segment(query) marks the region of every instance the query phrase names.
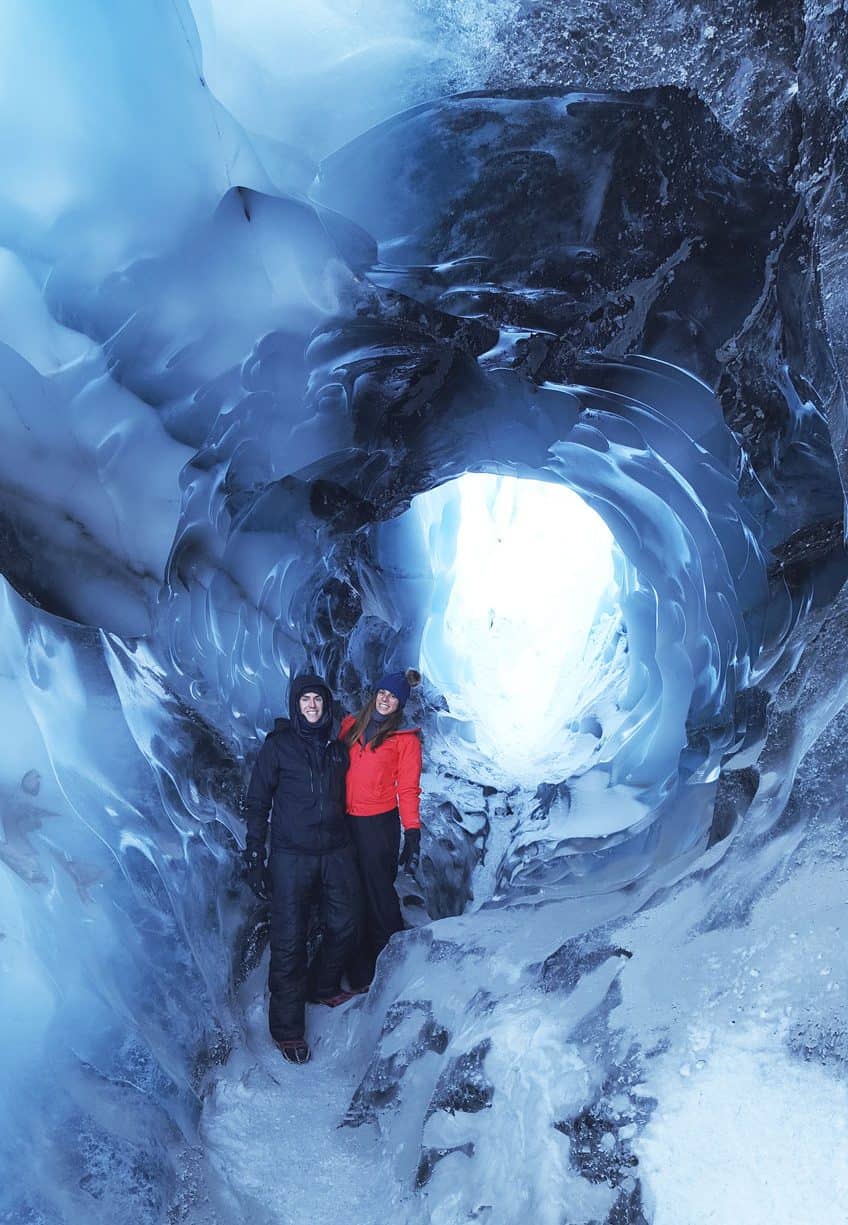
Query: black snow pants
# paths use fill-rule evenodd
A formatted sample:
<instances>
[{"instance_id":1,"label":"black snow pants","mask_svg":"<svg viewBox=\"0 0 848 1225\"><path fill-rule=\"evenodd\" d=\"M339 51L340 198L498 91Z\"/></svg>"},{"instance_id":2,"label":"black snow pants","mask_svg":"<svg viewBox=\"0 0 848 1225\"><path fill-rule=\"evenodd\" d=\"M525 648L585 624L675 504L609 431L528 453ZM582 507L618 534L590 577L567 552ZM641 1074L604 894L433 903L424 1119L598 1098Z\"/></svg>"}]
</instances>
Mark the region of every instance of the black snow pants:
<instances>
[{"instance_id":1,"label":"black snow pants","mask_svg":"<svg viewBox=\"0 0 848 1225\"><path fill-rule=\"evenodd\" d=\"M355 949L348 962L348 978L352 987L366 987L374 977L376 959L394 933L404 928L398 897L394 885L397 873L400 844L400 824L397 808L388 812L366 817L349 816L348 824L356 851L361 887L362 902Z\"/></svg>"},{"instance_id":2,"label":"black snow pants","mask_svg":"<svg viewBox=\"0 0 848 1225\"><path fill-rule=\"evenodd\" d=\"M270 990L269 1027L273 1040L305 1037L305 1006L310 986L317 997L330 997L338 991L341 974L353 948L360 906L360 891L354 848L347 846L324 854L312 854L277 850L272 852L269 863L273 884L271 911L269 986ZM325 934L315 961L307 973L307 929L312 905L319 900Z\"/></svg>"}]
</instances>

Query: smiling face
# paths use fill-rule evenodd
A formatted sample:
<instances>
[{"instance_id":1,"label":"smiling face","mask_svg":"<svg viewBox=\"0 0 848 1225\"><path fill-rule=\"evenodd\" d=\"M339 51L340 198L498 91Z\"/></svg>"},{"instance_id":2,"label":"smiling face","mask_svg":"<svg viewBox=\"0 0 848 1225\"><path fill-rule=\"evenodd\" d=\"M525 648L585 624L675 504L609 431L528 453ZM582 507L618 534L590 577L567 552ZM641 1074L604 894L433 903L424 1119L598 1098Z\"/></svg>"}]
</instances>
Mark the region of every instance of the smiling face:
<instances>
[{"instance_id":1,"label":"smiling face","mask_svg":"<svg viewBox=\"0 0 848 1225\"><path fill-rule=\"evenodd\" d=\"M299 697L299 708L301 713L309 724L315 724L319 722L323 714L324 708L324 700L321 695L313 691L307 691Z\"/></svg>"},{"instance_id":2,"label":"smiling face","mask_svg":"<svg viewBox=\"0 0 848 1225\"><path fill-rule=\"evenodd\" d=\"M399 699L387 689L379 689L376 694L376 711L382 716L387 716L392 714L397 711L400 705Z\"/></svg>"}]
</instances>

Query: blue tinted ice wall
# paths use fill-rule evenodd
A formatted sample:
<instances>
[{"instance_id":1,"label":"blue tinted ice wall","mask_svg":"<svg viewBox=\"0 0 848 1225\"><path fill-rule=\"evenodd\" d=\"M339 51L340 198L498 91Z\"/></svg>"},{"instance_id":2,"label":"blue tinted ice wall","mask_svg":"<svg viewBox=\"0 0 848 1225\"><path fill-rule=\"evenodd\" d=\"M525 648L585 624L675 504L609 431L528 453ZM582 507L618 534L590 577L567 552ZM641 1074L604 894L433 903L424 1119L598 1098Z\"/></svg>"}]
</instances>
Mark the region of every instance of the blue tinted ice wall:
<instances>
[{"instance_id":1,"label":"blue tinted ice wall","mask_svg":"<svg viewBox=\"0 0 848 1225\"><path fill-rule=\"evenodd\" d=\"M428 96L372 91L360 130L341 129L331 149L312 139L309 110L259 140L232 118L210 90L189 6L159 3L132 12L42 3L10 7L3 17L2 138L8 173L1 188L0 508L3 575L3 807L4 1089L17 1123L1 1139L16 1175L0 1192L10 1217L161 1220L197 1161L194 1127L205 1069L240 1037L232 985L258 931L233 875L239 789L250 753L279 707L288 672L306 662L322 666L350 705L385 663L407 662L401 599L375 567L371 526L399 515L415 494L472 467L547 475L582 489L609 521L631 562L632 736L600 751L649 796L642 833L612 865L620 885L708 839L721 753L761 727L755 681L807 605L824 600L842 559L831 532L842 502L816 389L798 376L819 317L815 288L792 279L807 221L783 178L730 136L694 98L676 91L492 90L389 115ZM569 875L555 844L525 861L520 829L491 888L546 890ZM683 827L653 801L700 771L703 797L695 824ZM426 64L451 62L450 39L416 25L414 55ZM410 43L383 44L391 82L404 81ZM430 72L427 91L450 79Z\"/></svg>"}]
</instances>

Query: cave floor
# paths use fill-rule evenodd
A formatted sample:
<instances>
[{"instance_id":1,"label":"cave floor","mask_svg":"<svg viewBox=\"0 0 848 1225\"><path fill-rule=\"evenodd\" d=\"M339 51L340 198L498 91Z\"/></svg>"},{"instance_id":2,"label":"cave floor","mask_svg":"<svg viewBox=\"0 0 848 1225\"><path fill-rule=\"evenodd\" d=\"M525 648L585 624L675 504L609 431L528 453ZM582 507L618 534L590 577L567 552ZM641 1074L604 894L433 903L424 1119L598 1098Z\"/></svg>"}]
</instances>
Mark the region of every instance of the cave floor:
<instances>
[{"instance_id":1,"label":"cave floor","mask_svg":"<svg viewBox=\"0 0 848 1225\"><path fill-rule=\"evenodd\" d=\"M333 1011L313 1006L308 1009L307 1027L313 1056L308 1064L297 1067L284 1062L267 1033L264 991L248 1006L247 1044L234 1052L205 1102L201 1129L207 1155L244 1212L245 1219L271 1223L311 1221L314 1225L346 1219L365 1225L383 1223L397 1214L398 1204L410 1195L393 1180L374 1129L339 1126L357 1085L357 1072L344 1061L342 1031L347 1024L345 1014L361 1006L361 998ZM412 1220L413 1204L404 1204L403 1219Z\"/></svg>"}]
</instances>

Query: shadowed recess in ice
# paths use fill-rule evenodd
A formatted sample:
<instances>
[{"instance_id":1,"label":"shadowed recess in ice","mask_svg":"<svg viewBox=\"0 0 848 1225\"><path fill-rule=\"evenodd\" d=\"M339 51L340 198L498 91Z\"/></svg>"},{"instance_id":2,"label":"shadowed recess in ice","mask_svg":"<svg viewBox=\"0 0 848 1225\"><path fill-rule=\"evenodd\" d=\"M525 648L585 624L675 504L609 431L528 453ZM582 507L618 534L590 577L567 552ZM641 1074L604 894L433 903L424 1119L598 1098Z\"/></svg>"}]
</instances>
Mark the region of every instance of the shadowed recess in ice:
<instances>
[{"instance_id":1,"label":"shadowed recess in ice","mask_svg":"<svg viewBox=\"0 0 848 1225\"><path fill-rule=\"evenodd\" d=\"M764 102L768 131L743 81L707 71L681 7L679 63L652 26L620 43L603 4L567 5L545 28L563 30L559 70L541 33L550 5L327 4L300 18L252 3L226 13L217 0L155 4L117 19L92 0L67 13L43 0L3 14L0 143L12 172L0 188L0 532L3 719L0 956L4 977L0 1150L16 1177L0 1186L0 1219L233 1222L288 1201L284 1170L259 1189L246 1178L255 1095L267 1084L259 1041L264 923L236 879L239 792L259 739L283 705L287 677L304 664L322 669L349 710L382 670L436 655L412 709L427 743L422 873L402 886L409 917L438 921L394 940L368 1003L337 1023L323 1049L356 1072L345 1119L374 1133L374 1161L402 1219L520 1219L631 1222L686 1219L673 1169L699 1171L698 1153L673 1123L694 1110L686 1083L715 1103L776 1079L822 1103L836 1135L845 1029L827 982L835 948L845 684L843 500L831 438L844 439L843 194L833 169L843 137L822 48L843 35L811 10L792 88L787 30L767 50L747 5L738 6L752 70L787 85ZM483 749L448 680L449 654L424 617L443 595L433 560L456 542L450 513L441 515L423 555L415 507L470 471L561 486L603 519L614 541L615 580L588 641L598 665L545 763L512 772ZM606 48L613 88L570 89L586 39ZM815 1122L802 1119L804 1203L815 1193ZM776 1160L783 1097L768 1101ZM765 1199L744 1209L752 1225L775 1217ZM276 36L292 70L274 79ZM240 1165L225 1121L249 1143ZM743 1112L751 1135L770 1120Z\"/></svg>"}]
</instances>

